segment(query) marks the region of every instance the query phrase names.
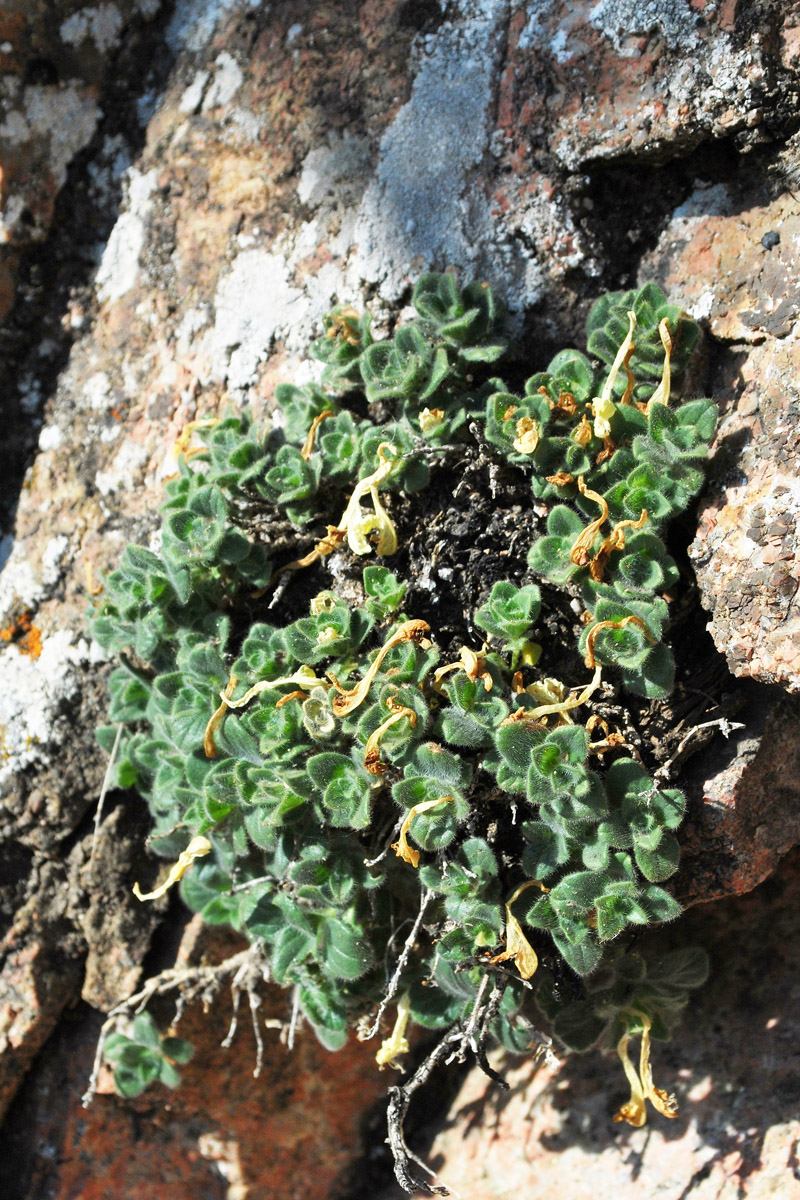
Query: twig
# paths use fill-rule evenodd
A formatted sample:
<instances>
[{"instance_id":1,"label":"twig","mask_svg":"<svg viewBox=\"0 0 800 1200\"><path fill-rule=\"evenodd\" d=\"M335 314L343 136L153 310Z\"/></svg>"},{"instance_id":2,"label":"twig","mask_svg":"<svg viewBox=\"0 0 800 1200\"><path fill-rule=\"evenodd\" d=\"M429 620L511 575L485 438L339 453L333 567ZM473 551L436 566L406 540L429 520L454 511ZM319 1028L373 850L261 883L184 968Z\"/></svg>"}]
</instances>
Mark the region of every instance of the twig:
<instances>
[{"instance_id":1,"label":"twig","mask_svg":"<svg viewBox=\"0 0 800 1200\"><path fill-rule=\"evenodd\" d=\"M669 760L654 772L655 780L668 780L671 776L671 768L684 756L688 746L703 731L718 728L726 739L736 730L746 728L743 723L730 721L725 716L701 724L693 727L682 738L676 750Z\"/></svg>"},{"instance_id":2,"label":"twig","mask_svg":"<svg viewBox=\"0 0 800 1200\"><path fill-rule=\"evenodd\" d=\"M103 809L106 796L109 789L110 781L118 750L124 724L120 722L117 727L116 735L103 780L95 814L93 834L90 853L89 865L90 869L94 859Z\"/></svg>"},{"instance_id":3,"label":"twig","mask_svg":"<svg viewBox=\"0 0 800 1200\"><path fill-rule=\"evenodd\" d=\"M388 985L387 991L381 1002L373 1022L369 1029L359 1036L359 1040L365 1041L371 1039L378 1033L381 1020L389 1004L398 990L399 983L420 928L424 913L434 893L427 888L422 894L419 911L411 930L405 942Z\"/></svg>"},{"instance_id":4,"label":"twig","mask_svg":"<svg viewBox=\"0 0 800 1200\"><path fill-rule=\"evenodd\" d=\"M264 1041L261 1032L258 1020L258 1012L261 1002L261 998L255 991L248 991L248 998L250 1007L252 1024L257 1050L256 1064L253 1071L253 1077L256 1078L260 1077L263 1065L264 1053Z\"/></svg>"},{"instance_id":5,"label":"twig","mask_svg":"<svg viewBox=\"0 0 800 1200\"><path fill-rule=\"evenodd\" d=\"M300 1012L299 991L299 987L295 986L293 992L293 999L292 1010L287 1040L287 1047L289 1051L293 1051L295 1038Z\"/></svg>"},{"instance_id":6,"label":"twig","mask_svg":"<svg viewBox=\"0 0 800 1200\"><path fill-rule=\"evenodd\" d=\"M375 866L382 861L392 848L391 842L387 842L387 844L383 851L376 857L370 860L365 860L364 865L368 868ZM396 837L402 825L402 817L395 824L391 832L388 836L391 838Z\"/></svg>"},{"instance_id":7,"label":"twig","mask_svg":"<svg viewBox=\"0 0 800 1200\"><path fill-rule=\"evenodd\" d=\"M273 875L270 875L248 880L231 888L229 893L233 894L243 892L261 883L268 882L274 884L276 879Z\"/></svg>"},{"instance_id":8,"label":"twig","mask_svg":"<svg viewBox=\"0 0 800 1200\"><path fill-rule=\"evenodd\" d=\"M447 1033L421 1064L410 1080L404 1086L394 1086L389 1089L389 1103L387 1113L388 1143L393 1153L395 1176L402 1189L410 1196L419 1191L426 1195L449 1195L450 1191L446 1187L431 1185L417 1175L411 1168L411 1161L416 1162L434 1178L434 1173L411 1152L405 1142L404 1124L412 1094L427 1081L434 1069L449 1051L453 1040L459 1040L462 1035L459 1027Z\"/></svg>"},{"instance_id":9,"label":"twig","mask_svg":"<svg viewBox=\"0 0 800 1200\"><path fill-rule=\"evenodd\" d=\"M508 978L496 978L491 996L484 1010L481 1022L481 1027L474 1047L477 1061L482 1071L505 1091L510 1091L509 1085L503 1077L489 1064L485 1049L485 1045L491 1023L497 1015L508 982Z\"/></svg>"},{"instance_id":10,"label":"twig","mask_svg":"<svg viewBox=\"0 0 800 1200\"><path fill-rule=\"evenodd\" d=\"M446 1066L456 1058L460 1064L464 1062L468 1046L477 1053L477 1045L474 1039L474 1033L481 1015L483 1004L483 998L490 981L490 976L486 973L481 981L466 1028L461 1035L460 1044L457 1049L453 1051L446 1061Z\"/></svg>"}]
</instances>

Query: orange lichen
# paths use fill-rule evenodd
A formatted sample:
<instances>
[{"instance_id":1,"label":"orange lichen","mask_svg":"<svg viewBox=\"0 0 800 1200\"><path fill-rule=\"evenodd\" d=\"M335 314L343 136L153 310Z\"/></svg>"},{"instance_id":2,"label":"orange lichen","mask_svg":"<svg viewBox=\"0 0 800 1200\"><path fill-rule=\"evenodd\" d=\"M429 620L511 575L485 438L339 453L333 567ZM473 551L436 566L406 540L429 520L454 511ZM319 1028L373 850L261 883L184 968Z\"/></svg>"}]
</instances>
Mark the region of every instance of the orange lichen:
<instances>
[{"instance_id":1,"label":"orange lichen","mask_svg":"<svg viewBox=\"0 0 800 1200\"><path fill-rule=\"evenodd\" d=\"M0 640L7 643L13 643L21 653L26 655L32 659L37 659L42 651L42 643L41 634L38 628L32 624L32 618L30 612L24 612L16 621L0 631Z\"/></svg>"}]
</instances>

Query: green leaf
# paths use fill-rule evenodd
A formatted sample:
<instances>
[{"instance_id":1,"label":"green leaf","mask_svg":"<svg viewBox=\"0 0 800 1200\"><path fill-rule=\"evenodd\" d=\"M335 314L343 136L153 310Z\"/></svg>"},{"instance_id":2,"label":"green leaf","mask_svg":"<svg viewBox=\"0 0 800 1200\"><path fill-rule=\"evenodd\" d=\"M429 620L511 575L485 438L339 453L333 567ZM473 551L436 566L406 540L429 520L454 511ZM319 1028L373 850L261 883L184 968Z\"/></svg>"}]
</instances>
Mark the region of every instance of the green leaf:
<instances>
[{"instance_id":1,"label":"green leaf","mask_svg":"<svg viewBox=\"0 0 800 1200\"><path fill-rule=\"evenodd\" d=\"M363 929L358 929L337 918L330 918L324 922L321 928L319 946L321 954L321 965L334 978L345 980L356 980L366 973L373 961L372 950Z\"/></svg>"}]
</instances>

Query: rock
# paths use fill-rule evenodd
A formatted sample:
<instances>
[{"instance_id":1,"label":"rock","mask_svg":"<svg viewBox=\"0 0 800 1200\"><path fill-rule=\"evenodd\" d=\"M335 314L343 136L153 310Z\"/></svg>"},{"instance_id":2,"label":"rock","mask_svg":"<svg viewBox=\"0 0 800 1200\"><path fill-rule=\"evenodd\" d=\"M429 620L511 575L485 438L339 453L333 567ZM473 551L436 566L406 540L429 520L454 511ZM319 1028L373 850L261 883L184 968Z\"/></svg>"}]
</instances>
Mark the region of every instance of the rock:
<instances>
[{"instance_id":1,"label":"rock","mask_svg":"<svg viewBox=\"0 0 800 1200\"><path fill-rule=\"evenodd\" d=\"M687 819L683 827L681 866L671 888L685 905L741 894L761 884L778 866L782 858L800 842L800 799L796 783L800 773L800 709L796 703L762 689L736 717L745 727L726 739L718 735L710 747L681 773L680 782L690 799Z\"/></svg>"},{"instance_id":2,"label":"rock","mask_svg":"<svg viewBox=\"0 0 800 1200\"><path fill-rule=\"evenodd\" d=\"M438 1172L438 1180L466 1200L489 1200L514 1194L540 1200L562 1193L574 1200L613 1196L620 1200L691 1197L701 1200L765 1200L773 1195L798 1200L800 1192L795 1152L800 1130L795 1048L800 1029L796 1001L798 946L794 934L796 906L800 900L800 860L795 853L772 880L747 896L695 909L683 919L681 942L703 945L711 954L712 972L709 982L693 1001L671 1044L654 1043L651 1061L656 1085L678 1095L679 1115L672 1122L652 1112L644 1129L614 1124L612 1116L626 1096L625 1080L616 1055L574 1055L537 1069L531 1062L511 1066L490 1054L512 1089L504 1094L474 1067L446 1114L421 1129L411 1145ZM376 1191L380 1200L402 1200L399 1187Z\"/></svg>"},{"instance_id":3,"label":"rock","mask_svg":"<svg viewBox=\"0 0 800 1200\"><path fill-rule=\"evenodd\" d=\"M744 190L718 185L699 189L674 214L643 272L654 276L694 315L706 319L712 336L731 349L717 358L708 389L720 403L722 418L716 442L709 496L701 506L699 530L690 551L705 607L712 616L708 628L734 674L800 691L800 497L796 483L800 466L800 305L796 294L794 265L800 252L800 220L791 194L769 201L759 189Z\"/></svg>"},{"instance_id":4,"label":"rock","mask_svg":"<svg viewBox=\"0 0 800 1200\"><path fill-rule=\"evenodd\" d=\"M220 1046L233 1016L227 987L205 1013L202 1003L189 1006L177 1030L195 1046L194 1060L181 1069L182 1085L173 1093L163 1088L126 1102L112 1094L99 1094L86 1111L79 1102L89 1080L99 1020L85 1005L75 1012L38 1061L5 1132L0 1179L5 1196L47 1196L60 1200L80 1195L85 1200L125 1200L140 1195L152 1200L185 1200L202 1195L216 1200L302 1196L311 1200L329 1200L364 1149L358 1132L363 1113L384 1088L384 1080L374 1065L375 1046L352 1041L335 1056L321 1048L309 1030L300 1034L293 1052L279 1042L276 1030L263 1031L266 1046L262 1074L255 1079L256 1049L247 1001L243 998L238 1031L227 1049ZM188 965L203 958L216 962L242 948L233 936L205 931L198 943L193 926L189 927L190 954L179 953L179 961ZM291 997L273 985L267 989L258 1019L287 1019Z\"/></svg>"},{"instance_id":5,"label":"rock","mask_svg":"<svg viewBox=\"0 0 800 1200\"><path fill-rule=\"evenodd\" d=\"M16 273L23 253L48 235L59 195L72 162L90 143L103 117L101 92L123 37L132 35L132 27L156 16L161 0L113 0L95 5L75 0L50 0L29 4L11 0L0 15L0 77L3 86L2 119L0 126L0 322L6 317L13 303Z\"/></svg>"}]
</instances>

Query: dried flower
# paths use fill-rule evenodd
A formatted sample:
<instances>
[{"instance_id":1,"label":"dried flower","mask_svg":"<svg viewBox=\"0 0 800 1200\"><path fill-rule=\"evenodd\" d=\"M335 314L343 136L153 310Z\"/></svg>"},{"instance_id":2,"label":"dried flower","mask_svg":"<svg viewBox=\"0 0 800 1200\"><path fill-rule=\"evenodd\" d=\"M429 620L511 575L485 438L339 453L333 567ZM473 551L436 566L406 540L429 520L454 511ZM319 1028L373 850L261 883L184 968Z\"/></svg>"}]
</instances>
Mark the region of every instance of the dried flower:
<instances>
[{"instance_id":1,"label":"dried flower","mask_svg":"<svg viewBox=\"0 0 800 1200\"><path fill-rule=\"evenodd\" d=\"M208 839L202 836L197 836L191 840L188 846L180 855L176 863L171 867L166 880L152 892L148 893L141 892L138 882L134 883L133 894L141 901L146 901L158 899L166 893L174 884L180 880L196 858L209 854L212 849L212 845Z\"/></svg>"},{"instance_id":2,"label":"dried flower","mask_svg":"<svg viewBox=\"0 0 800 1200\"><path fill-rule=\"evenodd\" d=\"M445 414L443 410L438 408L430 409L426 407L419 413L419 421L421 432L425 435L431 434L441 427L445 418Z\"/></svg>"},{"instance_id":3,"label":"dried flower","mask_svg":"<svg viewBox=\"0 0 800 1200\"><path fill-rule=\"evenodd\" d=\"M540 431L538 423L526 415L516 422L516 436L512 444L514 449L520 454L532 454L537 448L540 438Z\"/></svg>"},{"instance_id":4,"label":"dried flower","mask_svg":"<svg viewBox=\"0 0 800 1200\"><path fill-rule=\"evenodd\" d=\"M570 553L570 562L581 567L589 565L592 555L595 539L600 529L607 519L609 510L608 505L603 497L586 486L584 476L580 476L578 480L578 486L580 493L601 506L601 515L588 525L579 535L572 547Z\"/></svg>"},{"instance_id":5,"label":"dried flower","mask_svg":"<svg viewBox=\"0 0 800 1200\"><path fill-rule=\"evenodd\" d=\"M635 521L631 519L620 521L613 528L611 532L601 545L589 564L591 578L598 582L602 581L607 563L611 555L615 551L624 549L626 544L624 529L641 530L648 518L647 510L642 509L639 519Z\"/></svg>"},{"instance_id":6,"label":"dried flower","mask_svg":"<svg viewBox=\"0 0 800 1200\"><path fill-rule=\"evenodd\" d=\"M386 655L392 646L408 641L414 641L425 649L432 643L423 636L431 628L426 621L414 619L402 623L389 638L377 655L366 674L358 684L349 689L344 688L333 673L328 672L328 676L339 694L333 697L333 711L340 718L353 711L363 702L376 675Z\"/></svg>"},{"instance_id":7,"label":"dried flower","mask_svg":"<svg viewBox=\"0 0 800 1200\"><path fill-rule=\"evenodd\" d=\"M335 415L332 409L326 409L320 413L314 418L310 427L303 445L300 451L300 455L305 461L309 460L313 451L317 430L322 422L327 419L331 418Z\"/></svg>"},{"instance_id":8,"label":"dried flower","mask_svg":"<svg viewBox=\"0 0 800 1200\"><path fill-rule=\"evenodd\" d=\"M481 679L486 692L491 691L494 682L483 658L467 647L462 647L459 660L439 668L433 673L432 686L435 691L442 695L441 679L445 676L458 670L463 669L472 682Z\"/></svg>"},{"instance_id":9,"label":"dried flower","mask_svg":"<svg viewBox=\"0 0 800 1200\"><path fill-rule=\"evenodd\" d=\"M660 383L647 404L647 412L654 403L669 405L671 387L671 355L673 344L669 331L668 319L664 318L659 324L659 332L665 356Z\"/></svg>"},{"instance_id":10,"label":"dried flower","mask_svg":"<svg viewBox=\"0 0 800 1200\"><path fill-rule=\"evenodd\" d=\"M626 367L635 348L633 341L633 335L636 324L636 317L633 310L629 310L627 315L629 319L629 331L624 341L618 350L607 379L602 390L600 397L593 399L591 405L594 418L594 434L599 438L604 438L610 435L610 422L616 410L616 406L612 400L614 388L620 369Z\"/></svg>"},{"instance_id":11,"label":"dried flower","mask_svg":"<svg viewBox=\"0 0 800 1200\"><path fill-rule=\"evenodd\" d=\"M390 696L386 701L386 705L392 713L369 737L365 748L364 765L368 772L374 775L383 774L387 768L380 758L379 742L386 732L403 718L407 718L412 728L416 726L417 720L417 715L412 709L400 705L394 696Z\"/></svg>"},{"instance_id":12,"label":"dried flower","mask_svg":"<svg viewBox=\"0 0 800 1200\"><path fill-rule=\"evenodd\" d=\"M668 1095L664 1090L656 1088L653 1082L650 1060L650 1035L651 1021L644 1013L636 1013L643 1026L641 1034L639 1071L637 1072L628 1054L628 1045L633 1035L629 1028L619 1041L617 1051L627 1078L631 1087L631 1097L614 1116L615 1123L623 1121L637 1128L645 1125L647 1117L645 1101L649 1100L659 1113L668 1118L675 1118L677 1114L677 1102L674 1095Z\"/></svg>"},{"instance_id":13,"label":"dried flower","mask_svg":"<svg viewBox=\"0 0 800 1200\"><path fill-rule=\"evenodd\" d=\"M407 839L410 825L415 816L431 810L444 803L452 802L452 796L445 796L437 799L426 801L413 806L406 815L401 826L398 841L390 846L400 858L417 868L419 863L419 852L409 845Z\"/></svg>"},{"instance_id":14,"label":"dried flower","mask_svg":"<svg viewBox=\"0 0 800 1200\"><path fill-rule=\"evenodd\" d=\"M488 960L492 964L513 959L521 977L526 980L531 978L538 968L539 963L537 954L525 937L519 922L512 912L512 906L523 892L533 886L540 888L545 894L550 890L537 880L529 880L518 887L505 905L506 922L505 927L506 947L504 951Z\"/></svg>"},{"instance_id":15,"label":"dried flower","mask_svg":"<svg viewBox=\"0 0 800 1200\"><path fill-rule=\"evenodd\" d=\"M377 486L387 478L395 464L392 460L386 457L387 452L396 454L396 448L390 443L381 443L377 451L380 464L373 473L358 482L338 525L338 529L346 532L349 546L354 554L363 555L369 553L372 548L366 537L375 530L379 534L375 549L379 555L390 556L397 552L398 545L396 532L390 518L378 496ZM373 508L372 512L362 510L360 501L369 493Z\"/></svg>"},{"instance_id":16,"label":"dried flower","mask_svg":"<svg viewBox=\"0 0 800 1200\"><path fill-rule=\"evenodd\" d=\"M394 1059L402 1054L408 1053L410 1048L405 1033L408 1023L411 1009L409 996L406 992L398 1001L395 1025L389 1038L384 1039L375 1056L375 1061L381 1069L388 1065L394 1065Z\"/></svg>"}]
</instances>

